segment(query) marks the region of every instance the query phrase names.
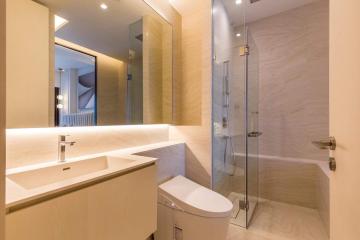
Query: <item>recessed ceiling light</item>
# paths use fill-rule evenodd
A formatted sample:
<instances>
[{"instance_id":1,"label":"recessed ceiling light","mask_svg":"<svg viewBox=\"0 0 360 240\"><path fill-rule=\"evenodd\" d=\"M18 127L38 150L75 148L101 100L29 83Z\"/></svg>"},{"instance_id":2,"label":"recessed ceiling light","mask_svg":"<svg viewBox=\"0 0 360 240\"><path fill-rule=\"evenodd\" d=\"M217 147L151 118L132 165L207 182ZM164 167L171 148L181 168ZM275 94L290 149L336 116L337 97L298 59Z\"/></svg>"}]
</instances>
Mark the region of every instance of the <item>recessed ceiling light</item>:
<instances>
[{"instance_id":1,"label":"recessed ceiling light","mask_svg":"<svg viewBox=\"0 0 360 240\"><path fill-rule=\"evenodd\" d=\"M242 0L237 0L235 1L236 5L240 5L242 2Z\"/></svg>"},{"instance_id":2,"label":"recessed ceiling light","mask_svg":"<svg viewBox=\"0 0 360 240\"><path fill-rule=\"evenodd\" d=\"M236 37L241 37L241 33L236 33Z\"/></svg>"},{"instance_id":3,"label":"recessed ceiling light","mask_svg":"<svg viewBox=\"0 0 360 240\"><path fill-rule=\"evenodd\" d=\"M66 19L59 16L55 15L54 23L55 27L55 32L61 28L68 23L68 19L67 21Z\"/></svg>"},{"instance_id":4,"label":"recessed ceiling light","mask_svg":"<svg viewBox=\"0 0 360 240\"><path fill-rule=\"evenodd\" d=\"M106 10L108 9L108 6L104 3L103 2L100 6L101 9Z\"/></svg>"}]
</instances>

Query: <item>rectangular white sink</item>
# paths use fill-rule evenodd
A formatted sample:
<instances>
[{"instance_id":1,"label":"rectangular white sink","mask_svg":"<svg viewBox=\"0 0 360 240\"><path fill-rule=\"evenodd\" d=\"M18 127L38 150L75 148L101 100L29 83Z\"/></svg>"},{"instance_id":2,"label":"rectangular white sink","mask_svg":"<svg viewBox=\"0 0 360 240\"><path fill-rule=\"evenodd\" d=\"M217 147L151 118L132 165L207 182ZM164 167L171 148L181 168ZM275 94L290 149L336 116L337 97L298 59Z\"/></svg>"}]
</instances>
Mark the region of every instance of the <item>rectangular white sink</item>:
<instances>
[{"instance_id":1,"label":"rectangular white sink","mask_svg":"<svg viewBox=\"0 0 360 240\"><path fill-rule=\"evenodd\" d=\"M53 165L35 169L28 170L21 172L6 175L8 176L6 177L16 184L26 189L32 189L56 183L60 182L74 178L84 176L98 172L105 171L103 170L120 169L124 168L137 161L135 160L126 158L118 157L101 156L99 157L91 158L78 161L59 163Z\"/></svg>"}]
</instances>

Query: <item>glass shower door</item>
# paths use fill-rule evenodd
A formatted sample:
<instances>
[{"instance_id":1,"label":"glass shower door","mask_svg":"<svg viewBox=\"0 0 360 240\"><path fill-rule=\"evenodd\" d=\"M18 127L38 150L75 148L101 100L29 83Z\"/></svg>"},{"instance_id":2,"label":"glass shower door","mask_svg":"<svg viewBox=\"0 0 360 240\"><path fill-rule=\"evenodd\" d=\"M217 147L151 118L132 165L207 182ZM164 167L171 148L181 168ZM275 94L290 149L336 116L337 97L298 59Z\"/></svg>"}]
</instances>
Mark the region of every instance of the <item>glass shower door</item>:
<instances>
[{"instance_id":1,"label":"glass shower door","mask_svg":"<svg viewBox=\"0 0 360 240\"><path fill-rule=\"evenodd\" d=\"M258 180L258 175L259 161L258 157L259 149L259 138L262 134L259 130L259 67L259 61L258 50L249 30L247 28L247 52L246 69L247 73L246 80L246 101L247 129L246 152L246 193L247 211L246 222L248 227L258 202L259 185Z\"/></svg>"},{"instance_id":2,"label":"glass shower door","mask_svg":"<svg viewBox=\"0 0 360 240\"><path fill-rule=\"evenodd\" d=\"M258 128L258 98L259 94L258 77L258 59L256 46L247 30L245 22L245 4L236 5L238 17L231 17L228 13L229 8L234 8L233 2L218 0L213 0L213 51L212 114L213 133L212 142L212 181L213 189L228 198L234 205L231 221L232 224L244 227L248 226L256 206L258 197L258 139L259 135Z\"/></svg>"},{"instance_id":3,"label":"glass shower door","mask_svg":"<svg viewBox=\"0 0 360 240\"><path fill-rule=\"evenodd\" d=\"M245 5L237 5L238 19L235 25L228 13L228 8L234 6L228 2L221 0L214 0L213 3L213 51L214 55L213 66L213 79L212 119L213 129L212 148L213 152L212 159L213 169L212 174L212 178L213 189L231 200L234 206L231 221L234 224L244 227L247 225L246 212L246 137L247 134L246 121L246 57L239 54L240 48L246 44L245 19Z\"/></svg>"}]
</instances>

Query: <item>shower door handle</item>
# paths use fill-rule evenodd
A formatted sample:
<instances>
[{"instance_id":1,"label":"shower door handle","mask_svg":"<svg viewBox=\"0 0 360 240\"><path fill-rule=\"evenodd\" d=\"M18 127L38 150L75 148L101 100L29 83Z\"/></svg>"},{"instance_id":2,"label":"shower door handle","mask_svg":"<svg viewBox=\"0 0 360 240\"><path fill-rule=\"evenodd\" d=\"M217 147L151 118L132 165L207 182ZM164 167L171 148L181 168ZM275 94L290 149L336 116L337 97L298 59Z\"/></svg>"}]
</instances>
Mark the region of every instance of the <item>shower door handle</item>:
<instances>
[{"instance_id":1,"label":"shower door handle","mask_svg":"<svg viewBox=\"0 0 360 240\"><path fill-rule=\"evenodd\" d=\"M258 137L262 135L262 132L254 131L253 132L249 132L248 135L248 137Z\"/></svg>"},{"instance_id":2,"label":"shower door handle","mask_svg":"<svg viewBox=\"0 0 360 240\"><path fill-rule=\"evenodd\" d=\"M312 141L312 143L316 146L321 149L325 149L334 150L336 149L336 141L334 137L329 137L329 138L316 141Z\"/></svg>"}]
</instances>

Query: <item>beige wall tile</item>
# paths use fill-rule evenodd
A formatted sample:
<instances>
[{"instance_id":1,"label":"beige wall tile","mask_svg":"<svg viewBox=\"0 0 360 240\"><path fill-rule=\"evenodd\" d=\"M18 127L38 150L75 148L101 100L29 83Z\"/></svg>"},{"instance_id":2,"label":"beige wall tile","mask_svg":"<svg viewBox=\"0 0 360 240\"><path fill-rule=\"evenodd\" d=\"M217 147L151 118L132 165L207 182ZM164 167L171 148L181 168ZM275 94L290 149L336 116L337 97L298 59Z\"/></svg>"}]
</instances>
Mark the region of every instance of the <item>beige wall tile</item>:
<instances>
[{"instance_id":1,"label":"beige wall tile","mask_svg":"<svg viewBox=\"0 0 360 240\"><path fill-rule=\"evenodd\" d=\"M182 108L181 96L182 86L182 37L182 17L167 0L143 0L147 3L154 9L172 25L172 41L173 45L172 54L173 58L172 59L173 66L172 71L173 82L172 87L173 90L172 95L172 124L181 124Z\"/></svg>"},{"instance_id":2,"label":"beige wall tile","mask_svg":"<svg viewBox=\"0 0 360 240\"><path fill-rule=\"evenodd\" d=\"M187 143L186 154L186 176L199 183L209 187L211 184L211 74L211 1L172 0L172 3L182 16L182 52L181 56L182 64L182 80L180 86L181 98L180 125L170 127L170 139L182 139Z\"/></svg>"},{"instance_id":3,"label":"beige wall tile","mask_svg":"<svg viewBox=\"0 0 360 240\"><path fill-rule=\"evenodd\" d=\"M151 16L143 16L143 30L148 33L144 36L143 45L143 71L144 75L143 80L143 115L144 123L149 124L172 123L172 41L172 30L170 26L161 19Z\"/></svg>"}]
</instances>

